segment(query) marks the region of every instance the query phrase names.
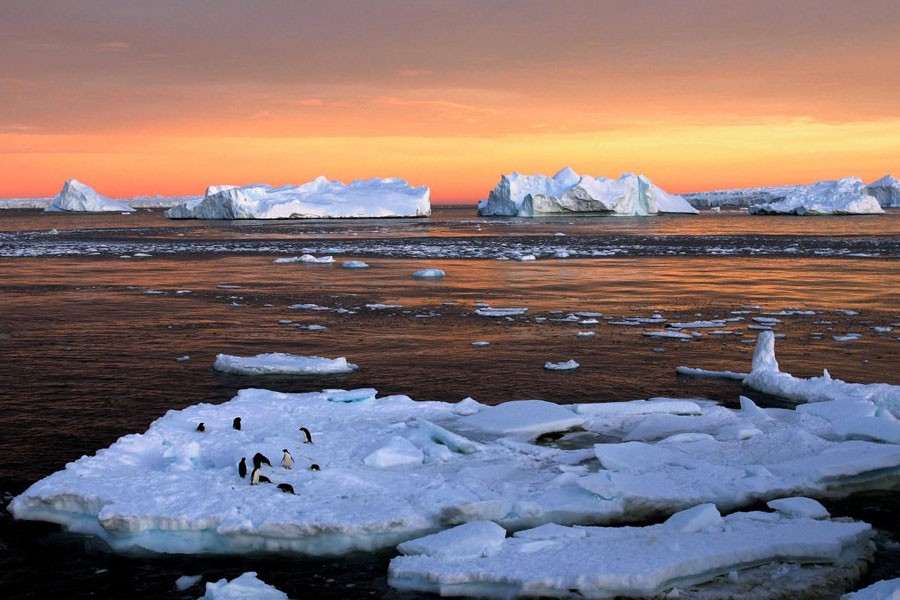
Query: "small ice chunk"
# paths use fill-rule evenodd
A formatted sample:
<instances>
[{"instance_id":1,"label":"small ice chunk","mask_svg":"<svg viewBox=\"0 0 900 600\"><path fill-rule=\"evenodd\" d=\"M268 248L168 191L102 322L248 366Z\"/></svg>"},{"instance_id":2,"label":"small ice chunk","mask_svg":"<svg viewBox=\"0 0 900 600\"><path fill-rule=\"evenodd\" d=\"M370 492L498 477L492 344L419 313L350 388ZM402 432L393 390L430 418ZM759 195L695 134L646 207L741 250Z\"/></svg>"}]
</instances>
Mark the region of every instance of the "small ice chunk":
<instances>
[{"instance_id":1,"label":"small ice chunk","mask_svg":"<svg viewBox=\"0 0 900 600\"><path fill-rule=\"evenodd\" d=\"M344 261L342 265L343 268L356 269L367 268L370 266L363 261L351 260L349 261Z\"/></svg>"},{"instance_id":2,"label":"small ice chunk","mask_svg":"<svg viewBox=\"0 0 900 600\"><path fill-rule=\"evenodd\" d=\"M856 341L862 337L862 335L858 333L850 333L843 335L836 335L832 336L834 341L839 342L849 342Z\"/></svg>"},{"instance_id":3,"label":"small ice chunk","mask_svg":"<svg viewBox=\"0 0 900 600\"><path fill-rule=\"evenodd\" d=\"M694 338L693 335L684 333L677 331L672 331L643 331L642 335L647 337L660 338L667 338L683 340L690 340Z\"/></svg>"},{"instance_id":4,"label":"small ice chunk","mask_svg":"<svg viewBox=\"0 0 900 600\"><path fill-rule=\"evenodd\" d=\"M498 317L517 316L525 314L528 310L528 308L524 307L498 308L490 307L484 307L476 309L475 314L480 316L491 317Z\"/></svg>"},{"instance_id":5,"label":"small ice chunk","mask_svg":"<svg viewBox=\"0 0 900 600\"><path fill-rule=\"evenodd\" d=\"M545 362L544 368L548 370L573 370L579 368L580 366L578 362L574 360L569 360L562 362Z\"/></svg>"},{"instance_id":6,"label":"small ice chunk","mask_svg":"<svg viewBox=\"0 0 900 600\"><path fill-rule=\"evenodd\" d=\"M791 497L778 499L767 502L768 507L784 515L791 517L802 517L814 519L825 519L830 518L830 514L824 506L814 499L803 497Z\"/></svg>"},{"instance_id":7,"label":"small ice chunk","mask_svg":"<svg viewBox=\"0 0 900 600\"><path fill-rule=\"evenodd\" d=\"M189 355L186 355L176 358L176 361L179 362L187 362L191 360L191 358Z\"/></svg>"},{"instance_id":8,"label":"small ice chunk","mask_svg":"<svg viewBox=\"0 0 900 600\"><path fill-rule=\"evenodd\" d=\"M270 353L257 355L253 357L242 357L223 354L218 354L213 366L215 370L234 374L249 375L287 374L292 375L347 373L359 368L354 364L350 363L343 357L332 359L315 356L303 356L280 353Z\"/></svg>"},{"instance_id":9,"label":"small ice chunk","mask_svg":"<svg viewBox=\"0 0 900 600\"><path fill-rule=\"evenodd\" d=\"M448 560L484 557L488 556L501 546L506 536L506 530L492 521L472 521L444 531L402 543L397 548L403 555L410 556L420 555L443 558Z\"/></svg>"},{"instance_id":10,"label":"small ice chunk","mask_svg":"<svg viewBox=\"0 0 900 600\"><path fill-rule=\"evenodd\" d=\"M715 505L716 504L707 503L676 513L667 519L664 525L674 529L679 532L688 534L702 531L713 528L721 527L723 523L722 517Z\"/></svg>"},{"instance_id":11,"label":"small ice chunk","mask_svg":"<svg viewBox=\"0 0 900 600\"><path fill-rule=\"evenodd\" d=\"M592 331L580 331L576 333L576 337L588 338L589 337L594 337L596 336L596 332Z\"/></svg>"},{"instance_id":12,"label":"small ice chunk","mask_svg":"<svg viewBox=\"0 0 900 600\"><path fill-rule=\"evenodd\" d=\"M474 341L470 343L472 346L481 347L487 346L491 345L491 342L487 341Z\"/></svg>"},{"instance_id":13,"label":"small ice chunk","mask_svg":"<svg viewBox=\"0 0 900 600\"><path fill-rule=\"evenodd\" d=\"M287 594L259 580L255 572L247 572L230 581L224 578L216 582L207 582L205 595L198 600L288 600Z\"/></svg>"},{"instance_id":14,"label":"small ice chunk","mask_svg":"<svg viewBox=\"0 0 900 600\"><path fill-rule=\"evenodd\" d=\"M425 269L419 270L413 273L412 277L416 278L429 279L441 278L445 277L445 273L443 270L435 268Z\"/></svg>"},{"instance_id":15,"label":"small ice chunk","mask_svg":"<svg viewBox=\"0 0 900 600\"><path fill-rule=\"evenodd\" d=\"M176 580L175 585L177 591L184 591L198 583L202 580L202 575L188 576L185 575L180 577Z\"/></svg>"}]
</instances>

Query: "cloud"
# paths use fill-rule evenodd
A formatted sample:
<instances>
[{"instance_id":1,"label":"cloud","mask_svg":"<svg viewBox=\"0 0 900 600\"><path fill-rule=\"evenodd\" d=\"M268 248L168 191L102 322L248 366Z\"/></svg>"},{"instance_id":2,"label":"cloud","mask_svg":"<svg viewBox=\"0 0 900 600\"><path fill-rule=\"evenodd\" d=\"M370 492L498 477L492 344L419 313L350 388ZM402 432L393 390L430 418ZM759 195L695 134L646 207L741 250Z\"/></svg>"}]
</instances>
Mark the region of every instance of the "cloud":
<instances>
[{"instance_id":1,"label":"cloud","mask_svg":"<svg viewBox=\"0 0 900 600\"><path fill-rule=\"evenodd\" d=\"M126 52L131 50L131 46L128 42L120 41L110 41L108 42L103 42L95 44L95 48L102 51L109 52Z\"/></svg>"}]
</instances>

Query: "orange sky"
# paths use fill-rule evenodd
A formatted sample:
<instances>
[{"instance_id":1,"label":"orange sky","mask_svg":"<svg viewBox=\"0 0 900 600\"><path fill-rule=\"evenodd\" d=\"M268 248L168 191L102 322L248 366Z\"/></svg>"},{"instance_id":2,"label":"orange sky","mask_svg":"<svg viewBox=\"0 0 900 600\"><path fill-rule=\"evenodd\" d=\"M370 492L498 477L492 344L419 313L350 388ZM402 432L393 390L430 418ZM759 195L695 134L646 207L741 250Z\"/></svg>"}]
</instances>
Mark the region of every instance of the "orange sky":
<instances>
[{"instance_id":1,"label":"orange sky","mask_svg":"<svg viewBox=\"0 0 900 600\"><path fill-rule=\"evenodd\" d=\"M76 177L108 196L200 194L208 184L301 183L321 174L340 180L396 176L431 187L433 202L482 199L505 171L551 174L568 164L580 173L614 177L625 171L640 171L671 192L810 181L854 175L869 181L900 170L900 5L896 2L767 1L590 1L468 0L325 1L321 2L168 0L138 3L33 0L0 5L0 198L55 195L66 178Z\"/></svg>"}]
</instances>

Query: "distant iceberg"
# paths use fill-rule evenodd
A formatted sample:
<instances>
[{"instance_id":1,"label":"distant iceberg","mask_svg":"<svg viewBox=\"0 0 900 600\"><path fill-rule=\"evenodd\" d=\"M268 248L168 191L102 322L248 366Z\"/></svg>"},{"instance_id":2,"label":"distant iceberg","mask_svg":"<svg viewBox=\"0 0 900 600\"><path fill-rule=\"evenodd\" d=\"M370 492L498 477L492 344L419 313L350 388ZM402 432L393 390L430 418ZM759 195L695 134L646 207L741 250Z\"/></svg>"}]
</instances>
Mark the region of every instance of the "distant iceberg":
<instances>
[{"instance_id":1,"label":"distant iceberg","mask_svg":"<svg viewBox=\"0 0 900 600\"><path fill-rule=\"evenodd\" d=\"M876 198L882 207L900 207L900 180L890 175L885 175L884 177L869 184L865 188L866 193Z\"/></svg>"},{"instance_id":2,"label":"distant iceberg","mask_svg":"<svg viewBox=\"0 0 900 600\"><path fill-rule=\"evenodd\" d=\"M698 212L679 196L668 194L644 176L630 173L623 174L618 180L579 175L567 166L551 178L541 175L523 175L517 172L502 176L499 184L491 191L488 199L479 203L478 214L482 216L516 216L521 217L586 215L641 216L662 213L685 213L694 214Z\"/></svg>"},{"instance_id":3,"label":"distant iceberg","mask_svg":"<svg viewBox=\"0 0 900 600\"><path fill-rule=\"evenodd\" d=\"M45 210L45 212L134 212L133 208L125 204L110 199L96 192L93 188L74 179L68 179L62 189Z\"/></svg>"},{"instance_id":4,"label":"distant iceberg","mask_svg":"<svg viewBox=\"0 0 900 600\"><path fill-rule=\"evenodd\" d=\"M172 208L164 213L171 219L272 219L422 217L431 215L430 192L428 187L412 187L405 180L396 178L360 180L345 184L321 176L305 184L274 187L268 185L232 186L210 186L205 196Z\"/></svg>"},{"instance_id":5,"label":"distant iceberg","mask_svg":"<svg viewBox=\"0 0 900 600\"><path fill-rule=\"evenodd\" d=\"M855 176L842 179L821 181L807 186L799 186L788 192L784 198L770 202L749 207L749 213L754 214L827 215L880 214L884 212L876 198L867 194L863 181Z\"/></svg>"}]
</instances>

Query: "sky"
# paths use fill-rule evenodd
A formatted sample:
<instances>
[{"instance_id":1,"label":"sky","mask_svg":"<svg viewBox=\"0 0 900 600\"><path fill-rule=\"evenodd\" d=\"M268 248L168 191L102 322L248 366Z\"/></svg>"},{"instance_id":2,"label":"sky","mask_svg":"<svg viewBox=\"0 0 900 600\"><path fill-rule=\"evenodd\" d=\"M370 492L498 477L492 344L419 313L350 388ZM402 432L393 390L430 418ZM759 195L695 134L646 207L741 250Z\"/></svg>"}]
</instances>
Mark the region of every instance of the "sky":
<instances>
[{"instance_id":1,"label":"sky","mask_svg":"<svg viewBox=\"0 0 900 600\"><path fill-rule=\"evenodd\" d=\"M868 182L890 173L900 176L900 1L764 0L609 0L373 0L363 1L155 0L151 2L90 0L0 0L0 197L34 197L55 195L67 178L77 178L108 196L201 194L210 184L301 183L320 175L346 182L374 177L400 177L432 189L432 202L472 202L485 197L505 172L553 174L565 165L592 176L618 177L622 172L640 172L671 193L804 182L855 175Z\"/></svg>"}]
</instances>

